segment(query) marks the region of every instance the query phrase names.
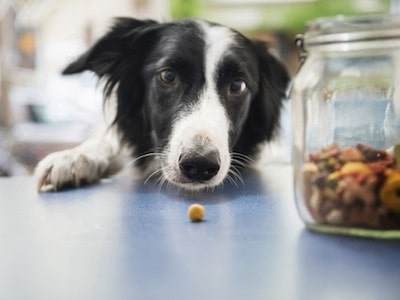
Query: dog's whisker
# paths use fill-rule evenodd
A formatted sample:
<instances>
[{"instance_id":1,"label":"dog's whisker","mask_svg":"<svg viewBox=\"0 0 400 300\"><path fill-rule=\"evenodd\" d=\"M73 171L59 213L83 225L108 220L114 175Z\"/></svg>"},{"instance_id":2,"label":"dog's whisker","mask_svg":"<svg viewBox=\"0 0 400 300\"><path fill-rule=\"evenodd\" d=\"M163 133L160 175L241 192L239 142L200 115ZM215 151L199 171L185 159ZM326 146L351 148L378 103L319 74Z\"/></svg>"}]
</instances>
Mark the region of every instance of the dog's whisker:
<instances>
[{"instance_id":1,"label":"dog's whisker","mask_svg":"<svg viewBox=\"0 0 400 300\"><path fill-rule=\"evenodd\" d=\"M155 158L163 157L164 153L160 152L151 152L149 153L148 153L141 155L136 158L132 160L132 163L136 163L138 161L145 158L152 157L157 157Z\"/></svg>"},{"instance_id":2,"label":"dog's whisker","mask_svg":"<svg viewBox=\"0 0 400 300\"><path fill-rule=\"evenodd\" d=\"M237 188L238 188L237 182L235 181L233 177L229 174L227 174L226 179Z\"/></svg>"},{"instance_id":3,"label":"dog's whisker","mask_svg":"<svg viewBox=\"0 0 400 300\"><path fill-rule=\"evenodd\" d=\"M241 161L248 164L254 164L255 162L254 160L249 157L244 156L240 156L234 155L233 158L239 161Z\"/></svg>"},{"instance_id":4,"label":"dog's whisker","mask_svg":"<svg viewBox=\"0 0 400 300\"><path fill-rule=\"evenodd\" d=\"M158 169L154 171L148 176L147 177L144 181L144 183L145 185L148 181L159 173L162 173L162 169ZM160 174L161 176L163 175L161 174Z\"/></svg>"},{"instance_id":5,"label":"dog's whisker","mask_svg":"<svg viewBox=\"0 0 400 300\"><path fill-rule=\"evenodd\" d=\"M243 185L244 185L244 182L242 177L240 173L235 167L231 167L229 171L228 172L228 176L229 176L236 182L235 178L236 179Z\"/></svg>"},{"instance_id":6,"label":"dog's whisker","mask_svg":"<svg viewBox=\"0 0 400 300\"><path fill-rule=\"evenodd\" d=\"M245 168L249 166L250 165L242 161L235 159L231 159L231 165L236 167Z\"/></svg>"},{"instance_id":7,"label":"dog's whisker","mask_svg":"<svg viewBox=\"0 0 400 300\"><path fill-rule=\"evenodd\" d=\"M160 193L162 189L164 185L165 185L167 189L171 186L171 183L166 179L168 178L163 177L161 183L159 187L159 191Z\"/></svg>"},{"instance_id":8,"label":"dog's whisker","mask_svg":"<svg viewBox=\"0 0 400 300\"><path fill-rule=\"evenodd\" d=\"M231 162L232 164L243 168L247 166L247 165L246 163L236 159L231 159Z\"/></svg>"},{"instance_id":9,"label":"dog's whisker","mask_svg":"<svg viewBox=\"0 0 400 300\"><path fill-rule=\"evenodd\" d=\"M250 157L244 154L236 152L232 152L231 155L231 159L237 161L235 162L240 162L244 163L248 165L252 165L255 164L255 161Z\"/></svg>"},{"instance_id":10,"label":"dog's whisker","mask_svg":"<svg viewBox=\"0 0 400 300\"><path fill-rule=\"evenodd\" d=\"M237 167L231 166L230 170L228 171L232 174L241 179L242 177L240 171Z\"/></svg>"},{"instance_id":11,"label":"dog's whisker","mask_svg":"<svg viewBox=\"0 0 400 300\"><path fill-rule=\"evenodd\" d=\"M164 182L165 178L162 176L160 176L157 180L157 185L158 191L160 194L162 187L162 186Z\"/></svg>"},{"instance_id":12,"label":"dog's whisker","mask_svg":"<svg viewBox=\"0 0 400 300\"><path fill-rule=\"evenodd\" d=\"M227 175L227 178L229 178L229 182L232 184L230 185L234 185L237 189L239 188L239 184L238 183L234 177L235 176Z\"/></svg>"},{"instance_id":13,"label":"dog's whisker","mask_svg":"<svg viewBox=\"0 0 400 300\"><path fill-rule=\"evenodd\" d=\"M242 157L248 160L253 161L253 159L249 156L245 154L238 152L232 152L231 154L234 156L238 157Z\"/></svg>"},{"instance_id":14,"label":"dog's whisker","mask_svg":"<svg viewBox=\"0 0 400 300\"><path fill-rule=\"evenodd\" d=\"M165 168L161 168L158 170L162 171L160 176L158 180L158 184L159 194L164 186L166 183L167 189L170 184L170 183L167 179L170 175L171 177L171 168L169 167L163 167Z\"/></svg>"},{"instance_id":15,"label":"dog's whisker","mask_svg":"<svg viewBox=\"0 0 400 300\"><path fill-rule=\"evenodd\" d=\"M139 156L126 162L126 166L131 167L135 165L139 160L150 157L154 156L156 158L161 158L166 154L155 152L151 152Z\"/></svg>"}]
</instances>

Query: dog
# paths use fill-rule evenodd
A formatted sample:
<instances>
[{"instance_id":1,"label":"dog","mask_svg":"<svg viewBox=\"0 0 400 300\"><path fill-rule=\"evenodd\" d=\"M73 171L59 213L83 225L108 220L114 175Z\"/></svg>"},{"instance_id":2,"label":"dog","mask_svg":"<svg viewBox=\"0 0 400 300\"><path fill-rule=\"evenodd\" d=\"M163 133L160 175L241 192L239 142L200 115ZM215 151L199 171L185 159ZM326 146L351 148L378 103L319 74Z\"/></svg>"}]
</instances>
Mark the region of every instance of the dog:
<instances>
[{"instance_id":1,"label":"dog","mask_svg":"<svg viewBox=\"0 0 400 300\"><path fill-rule=\"evenodd\" d=\"M238 175L238 167L247 164L256 157L261 145L273 139L278 129L282 105L290 79L286 67L269 50L265 43L247 38L239 32L221 25L198 19L190 19L161 23L151 20L141 20L130 18L117 18L107 33L103 36L87 51L66 67L62 74L74 74L89 70L95 73L104 86L104 121L95 134L76 148L50 154L39 163L35 171L39 191L49 187L54 190L66 187L78 187L84 184L89 184L116 173L127 163L122 158L128 153L137 167L147 178L158 177L161 185L165 183L187 190L202 190L220 186L227 178L231 180Z\"/></svg>"}]
</instances>

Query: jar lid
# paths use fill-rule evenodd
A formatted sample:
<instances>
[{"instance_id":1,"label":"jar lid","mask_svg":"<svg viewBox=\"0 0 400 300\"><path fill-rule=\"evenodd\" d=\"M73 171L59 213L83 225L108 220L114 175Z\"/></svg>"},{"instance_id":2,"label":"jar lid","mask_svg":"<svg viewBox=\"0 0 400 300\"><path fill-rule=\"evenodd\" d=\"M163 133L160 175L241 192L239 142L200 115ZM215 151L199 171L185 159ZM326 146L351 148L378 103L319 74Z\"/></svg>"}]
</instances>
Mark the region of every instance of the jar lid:
<instances>
[{"instance_id":1,"label":"jar lid","mask_svg":"<svg viewBox=\"0 0 400 300\"><path fill-rule=\"evenodd\" d=\"M334 43L365 41L400 38L400 14L394 15L377 15L355 16L347 16L325 17L316 19L311 21L306 24L306 30L304 36L304 43L306 47L309 46Z\"/></svg>"}]
</instances>

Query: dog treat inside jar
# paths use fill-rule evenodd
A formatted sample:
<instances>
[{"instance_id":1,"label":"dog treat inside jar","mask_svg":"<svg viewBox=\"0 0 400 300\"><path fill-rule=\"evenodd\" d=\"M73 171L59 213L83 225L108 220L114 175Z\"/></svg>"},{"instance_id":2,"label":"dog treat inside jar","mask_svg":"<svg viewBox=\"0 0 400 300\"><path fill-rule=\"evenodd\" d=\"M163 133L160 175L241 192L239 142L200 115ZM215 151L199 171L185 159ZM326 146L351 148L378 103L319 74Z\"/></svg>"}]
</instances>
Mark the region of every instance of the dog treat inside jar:
<instances>
[{"instance_id":1,"label":"dog treat inside jar","mask_svg":"<svg viewBox=\"0 0 400 300\"><path fill-rule=\"evenodd\" d=\"M372 16L323 18L308 22L305 34L295 39L300 53L300 67L294 79L290 95L292 102L293 139L292 148L294 171L295 195L298 211L308 228L323 232L337 233L386 238L400 238L400 15L376 15Z\"/></svg>"}]
</instances>

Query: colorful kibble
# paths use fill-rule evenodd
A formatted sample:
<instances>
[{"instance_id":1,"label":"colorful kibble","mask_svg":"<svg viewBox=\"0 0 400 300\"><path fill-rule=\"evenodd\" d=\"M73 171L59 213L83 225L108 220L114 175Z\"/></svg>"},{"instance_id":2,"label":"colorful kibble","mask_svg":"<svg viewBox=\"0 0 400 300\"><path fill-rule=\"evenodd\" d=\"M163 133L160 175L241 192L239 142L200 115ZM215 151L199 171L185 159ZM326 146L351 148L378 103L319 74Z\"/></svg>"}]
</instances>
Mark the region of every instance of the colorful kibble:
<instances>
[{"instance_id":1,"label":"colorful kibble","mask_svg":"<svg viewBox=\"0 0 400 300\"><path fill-rule=\"evenodd\" d=\"M393 172L386 178L380 190L379 197L385 206L386 207L390 210L400 213L400 173L396 172Z\"/></svg>"},{"instance_id":2,"label":"colorful kibble","mask_svg":"<svg viewBox=\"0 0 400 300\"><path fill-rule=\"evenodd\" d=\"M360 144L355 147L346 147L342 150L336 145L329 146L309 155L309 161L305 163L302 170L303 178L303 192L306 205L315 222L341 226L352 226L372 228L385 228L389 229L400 228L400 167L396 164L394 156L383 150L379 150Z\"/></svg>"}]
</instances>

